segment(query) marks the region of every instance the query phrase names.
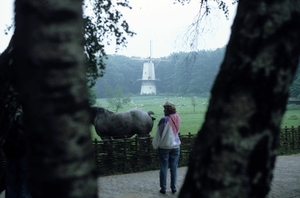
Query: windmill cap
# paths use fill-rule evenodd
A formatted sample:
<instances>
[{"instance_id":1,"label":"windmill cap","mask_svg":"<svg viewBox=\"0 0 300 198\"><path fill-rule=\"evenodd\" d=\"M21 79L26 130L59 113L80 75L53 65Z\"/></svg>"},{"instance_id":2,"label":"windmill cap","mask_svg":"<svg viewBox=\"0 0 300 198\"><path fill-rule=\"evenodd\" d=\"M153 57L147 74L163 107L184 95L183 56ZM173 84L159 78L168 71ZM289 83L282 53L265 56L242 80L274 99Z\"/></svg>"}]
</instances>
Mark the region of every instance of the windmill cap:
<instances>
[{"instance_id":1,"label":"windmill cap","mask_svg":"<svg viewBox=\"0 0 300 198\"><path fill-rule=\"evenodd\" d=\"M166 101L164 105L162 106L167 107L172 107L170 108L175 109L175 104L169 101Z\"/></svg>"}]
</instances>

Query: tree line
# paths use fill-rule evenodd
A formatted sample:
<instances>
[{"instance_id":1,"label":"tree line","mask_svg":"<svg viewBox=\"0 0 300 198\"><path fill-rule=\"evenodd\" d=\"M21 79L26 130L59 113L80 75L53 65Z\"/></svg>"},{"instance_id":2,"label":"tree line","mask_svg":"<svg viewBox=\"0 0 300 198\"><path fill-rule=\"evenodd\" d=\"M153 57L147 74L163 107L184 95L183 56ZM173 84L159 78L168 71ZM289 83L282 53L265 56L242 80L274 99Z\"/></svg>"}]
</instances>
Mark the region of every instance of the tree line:
<instances>
[{"instance_id":1,"label":"tree line","mask_svg":"<svg viewBox=\"0 0 300 198\"><path fill-rule=\"evenodd\" d=\"M204 50L190 53L182 52L174 53L167 57L163 57L158 59L153 59L155 67L156 79L157 94L172 95L185 95L194 96L192 95L208 96L217 74L221 63L224 57L225 47L212 50ZM121 88L122 92L126 95L139 95L141 86L141 81L138 80L142 78L142 67L145 60L137 57L130 57L119 55L108 55L108 59L104 60L106 67L103 77L99 78L98 79L93 89L97 94L97 97L102 98L106 98L106 87L109 86L113 89ZM299 66L296 75L290 90L290 97L300 97L300 64Z\"/></svg>"}]
</instances>

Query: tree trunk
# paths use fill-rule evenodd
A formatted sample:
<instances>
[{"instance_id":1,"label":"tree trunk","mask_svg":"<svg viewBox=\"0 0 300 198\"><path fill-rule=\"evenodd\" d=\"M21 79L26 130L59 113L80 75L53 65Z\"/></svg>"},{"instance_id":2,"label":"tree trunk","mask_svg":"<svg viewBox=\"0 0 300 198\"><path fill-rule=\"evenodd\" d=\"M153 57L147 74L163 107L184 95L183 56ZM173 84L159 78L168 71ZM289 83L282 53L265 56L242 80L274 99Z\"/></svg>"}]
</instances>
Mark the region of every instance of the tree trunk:
<instances>
[{"instance_id":1,"label":"tree trunk","mask_svg":"<svg viewBox=\"0 0 300 198\"><path fill-rule=\"evenodd\" d=\"M286 107L286 103L289 95L289 88L299 61L300 49L300 1L292 0L277 0L271 1L245 0L239 2L237 13L232 29L232 33L221 68L211 92L211 99L204 123L198 134L196 142L191 156L187 174L179 197L183 198L200 197L228 198L233 197L239 198L248 197L264 197L268 194L272 179L277 147L279 142L280 124Z\"/></svg>"},{"instance_id":2,"label":"tree trunk","mask_svg":"<svg viewBox=\"0 0 300 198\"><path fill-rule=\"evenodd\" d=\"M30 186L35 196L44 198L63 197L97 197L96 175L89 126L88 102L83 51L83 39L82 0L16 0L15 5L16 14L15 19L15 45L18 87L22 101L26 127L28 134L28 148L30 172Z\"/></svg>"}]
</instances>

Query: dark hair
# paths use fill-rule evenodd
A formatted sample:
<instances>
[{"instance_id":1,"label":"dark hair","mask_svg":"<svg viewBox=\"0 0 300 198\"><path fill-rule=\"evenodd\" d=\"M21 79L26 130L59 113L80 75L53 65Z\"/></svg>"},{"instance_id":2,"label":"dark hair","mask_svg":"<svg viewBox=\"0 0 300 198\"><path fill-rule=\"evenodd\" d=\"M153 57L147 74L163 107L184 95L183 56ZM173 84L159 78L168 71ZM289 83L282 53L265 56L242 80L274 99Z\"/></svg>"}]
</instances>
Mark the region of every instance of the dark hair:
<instances>
[{"instance_id":1,"label":"dark hair","mask_svg":"<svg viewBox=\"0 0 300 198\"><path fill-rule=\"evenodd\" d=\"M164 105L164 108L167 114L172 114L176 113L176 109L173 105L173 107L168 105Z\"/></svg>"}]
</instances>

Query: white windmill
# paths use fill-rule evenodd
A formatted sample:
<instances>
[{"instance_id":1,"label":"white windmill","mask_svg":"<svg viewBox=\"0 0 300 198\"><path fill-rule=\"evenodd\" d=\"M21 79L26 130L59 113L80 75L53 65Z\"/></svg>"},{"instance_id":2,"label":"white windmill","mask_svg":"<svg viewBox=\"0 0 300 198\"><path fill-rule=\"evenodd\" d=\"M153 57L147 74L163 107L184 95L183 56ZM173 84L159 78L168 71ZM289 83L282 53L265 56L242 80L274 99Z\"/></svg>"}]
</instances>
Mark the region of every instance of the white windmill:
<instances>
[{"instance_id":1,"label":"white windmill","mask_svg":"<svg viewBox=\"0 0 300 198\"><path fill-rule=\"evenodd\" d=\"M150 56L143 64L142 74L142 78L137 80L141 81L141 86L140 95L151 94L155 94L156 96L156 81L160 80L155 78L155 69L154 65L152 61L152 55L151 50L152 52L151 45L151 40L150 42Z\"/></svg>"}]
</instances>

